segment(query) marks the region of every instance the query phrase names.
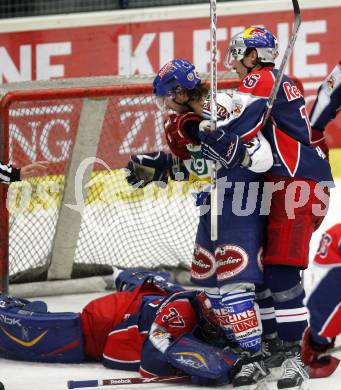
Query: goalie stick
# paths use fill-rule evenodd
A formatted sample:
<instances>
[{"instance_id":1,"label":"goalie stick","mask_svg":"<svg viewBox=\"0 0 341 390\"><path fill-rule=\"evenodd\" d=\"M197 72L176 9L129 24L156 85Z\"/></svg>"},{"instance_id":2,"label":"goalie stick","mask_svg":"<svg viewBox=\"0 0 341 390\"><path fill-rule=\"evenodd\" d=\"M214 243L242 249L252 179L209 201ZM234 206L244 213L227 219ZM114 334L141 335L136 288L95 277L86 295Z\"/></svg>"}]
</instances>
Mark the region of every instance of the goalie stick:
<instances>
[{"instance_id":1,"label":"goalie stick","mask_svg":"<svg viewBox=\"0 0 341 390\"><path fill-rule=\"evenodd\" d=\"M211 113L210 122L210 130L215 132L217 121L217 39L216 35L217 29L217 23L216 0L210 0L210 91L211 105L210 109ZM218 200L217 177L217 165L215 161L212 162L211 185L211 240L216 241L218 237Z\"/></svg>"},{"instance_id":2,"label":"goalie stick","mask_svg":"<svg viewBox=\"0 0 341 390\"><path fill-rule=\"evenodd\" d=\"M96 380L68 380L67 385L68 389L91 387L111 386L118 385L128 385L160 383L181 383L190 381L190 376L158 376L160 377L146 378L133 377L123 378L102 379Z\"/></svg>"}]
</instances>

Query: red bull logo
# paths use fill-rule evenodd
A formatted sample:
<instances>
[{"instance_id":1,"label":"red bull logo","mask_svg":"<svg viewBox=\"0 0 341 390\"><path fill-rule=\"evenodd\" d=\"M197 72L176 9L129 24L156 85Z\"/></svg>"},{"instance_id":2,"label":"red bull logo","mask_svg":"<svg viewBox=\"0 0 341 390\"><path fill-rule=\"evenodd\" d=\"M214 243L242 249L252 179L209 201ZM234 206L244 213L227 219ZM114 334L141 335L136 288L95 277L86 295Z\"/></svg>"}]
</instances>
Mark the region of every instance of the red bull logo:
<instances>
[{"instance_id":1,"label":"red bull logo","mask_svg":"<svg viewBox=\"0 0 341 390\"><path fill-rule=\"evenodd\" d=\"M244 30L243 34L243 38L252 38L256 36L265 36L266 34L266 33L263 29L251 27L245 30Z\"/></svg>"}]
</instances>

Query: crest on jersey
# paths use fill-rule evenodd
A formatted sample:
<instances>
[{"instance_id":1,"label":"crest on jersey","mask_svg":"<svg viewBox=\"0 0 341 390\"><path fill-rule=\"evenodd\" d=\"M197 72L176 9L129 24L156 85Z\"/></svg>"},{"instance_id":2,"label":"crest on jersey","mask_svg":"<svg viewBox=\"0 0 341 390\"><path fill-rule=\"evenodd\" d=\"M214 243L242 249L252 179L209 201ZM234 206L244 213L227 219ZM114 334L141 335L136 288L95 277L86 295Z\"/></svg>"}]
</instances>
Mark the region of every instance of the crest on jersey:
<instances>
[{"instance_id":1,"label":"crest on jersey","mask_svg":"<svg viewBox=\"0 0 341 390\"><path fill-rule=\"evenodd\" d=\"M170 307L172 308L169 308L169 314L166 314L162 316L162 321L166 323L168 326L173 327L183 327L185 326L185 322L184 319L174 307Z\"/></svg>"},{"instance_id":2,"label":"crest on jersey","mask_svg":"<svg viewBox=\"0 0 341 390\"><path fill-rule=\"evenodd\" d=\"M327 81L327 85L329 90L334 89L335 84L335 80L334 76L331 76Z\"/></svg>"}]
</instances>

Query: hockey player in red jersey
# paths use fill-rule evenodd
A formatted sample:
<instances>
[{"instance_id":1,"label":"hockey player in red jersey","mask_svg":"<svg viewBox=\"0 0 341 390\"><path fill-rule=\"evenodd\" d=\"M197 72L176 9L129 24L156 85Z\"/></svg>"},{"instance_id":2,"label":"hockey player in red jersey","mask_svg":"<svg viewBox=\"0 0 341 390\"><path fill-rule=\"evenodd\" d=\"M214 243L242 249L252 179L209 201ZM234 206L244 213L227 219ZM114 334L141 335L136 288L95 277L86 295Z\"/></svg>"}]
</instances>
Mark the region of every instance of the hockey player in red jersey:
<instances>
[{"instance_id":1,"label":"hockey player in red jersey","mask_svg":"<svg viewBox=\"0 0 341 390\"><path fill-rule=\"evenodd\" d=\"M325 141L325 136L324 132L329 122L335 118L341 107L341 60L334 68L321 85L318 90L317 96L311 111L310 114L310 118L312 129L312 144L315 146L319 146L328 157L328 147Z\"/></svg>"},{"instance_id":2,"label":"hockey player in red jersey","mask_svg":"<svg viewBox=\"0 0 341 390\"><path fill-rule=\"evenodd\" d=\"M333 368L339 362L330 357L321 359L320 355L326 352L329 348L333 347L336 336L341 335L341 224L337 224L328 229L322 236L319 247L314 259L314 263L324 274L324 275L314 289L309 298L307 305L310 315L310 326L305 329L303 340L301 353L304 363L311 366L311 372L318 371L321 377L330 366Z\"/></svg>"},{"instance_id":3,"label":"hockey player in red jersey","mask_svg":"<svg viewBox=\"0 0 341 390\"><path fill-rule=\"evenodd\" d=\"M226 66L236 71L241 81L238 89L233 96L232 115L224 130L233 132L237 128L242 128L251 135L256 135L261 131L271 145L274 161L272 168L266 174L271 202L269 209L264 254L264 269L265 285L258 290L258 300L263 318L263 328L266 348L279 347L275 338L278 335L283 346L283 360L284 373L278 381L278 388L290 388L298 386L304 381L307 375L300 358L299 343L307 323L307 311L303 304L305 294L301 281L300 271L308 266L309 243L313 232L320 224L328 207L328 189L333 183L329 164L321 150L310 146L310 122L306 111L304 98L293 82L285 75L282 80L267 123L262 123L267 107L267 102L275 81L277 72L273 65L278 54L277 41L273 34L264 27L249 27L232 37L225 59Z\"/></svg>"}]
</instances>

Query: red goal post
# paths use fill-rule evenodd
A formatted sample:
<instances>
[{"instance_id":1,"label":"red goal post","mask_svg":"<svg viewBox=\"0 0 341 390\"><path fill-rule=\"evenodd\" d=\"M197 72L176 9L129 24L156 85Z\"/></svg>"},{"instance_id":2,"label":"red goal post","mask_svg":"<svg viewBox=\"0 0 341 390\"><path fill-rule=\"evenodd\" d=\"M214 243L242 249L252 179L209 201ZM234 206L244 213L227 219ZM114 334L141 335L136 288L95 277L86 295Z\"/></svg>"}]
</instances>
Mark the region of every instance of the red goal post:
<instances>
[{"instance_id":1,"label":"red goal post","mask_svg":"<svg viewBox=\"0 0 341 390\"><path fill-rule=\"evenodd\" d=\"M124 169L131 154L144 153L162 149L168 151L163 138L162 115L158 110L152 97L151 77L98 77L8 84L1 87L0 114L1 132L0 161L13 163L19 167L34 161L45 160L50 162L47 175L8 185L0 184L0 291L6 291L17 283L48 280L52 282L56 280L68 281L80 274L76 271L84 265L86 274L111 272L111 266L152 268L190 266L198 216L193 203L191 183L169 181L165 189L151 184L142 189L132 189L126 182ZM218 90L237 88L238 81L225 74L218 82ZM59 288L54 284L54 293ZM65 292L65 283L60 289ZM100 271L93 270L99 265Z\"/></svg>"}]
</instances>

